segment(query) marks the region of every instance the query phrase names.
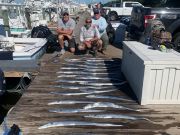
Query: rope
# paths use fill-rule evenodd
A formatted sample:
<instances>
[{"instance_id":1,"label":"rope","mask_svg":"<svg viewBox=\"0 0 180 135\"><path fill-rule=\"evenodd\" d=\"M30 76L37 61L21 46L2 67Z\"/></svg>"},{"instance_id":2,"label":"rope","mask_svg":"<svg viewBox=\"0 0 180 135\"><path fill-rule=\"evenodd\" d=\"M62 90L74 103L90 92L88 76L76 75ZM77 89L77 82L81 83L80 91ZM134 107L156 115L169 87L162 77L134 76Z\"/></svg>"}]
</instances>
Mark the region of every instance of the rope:
<instances>
[{"instance_id":1,"label":"rope","mask_svg":"<svg viewBox=\"0 0 180 135\"><path fill-rule=\"evenodd\" d=\"M27 84L25 80L25 78L28 78L30 82L33 80L33 76L29 73L25 73L20 79L19 83L18 83L14 88L6 90L7 92L12 93L16 92L21 94L29 87L30 83Z\"/></svg>"}]
</instances>

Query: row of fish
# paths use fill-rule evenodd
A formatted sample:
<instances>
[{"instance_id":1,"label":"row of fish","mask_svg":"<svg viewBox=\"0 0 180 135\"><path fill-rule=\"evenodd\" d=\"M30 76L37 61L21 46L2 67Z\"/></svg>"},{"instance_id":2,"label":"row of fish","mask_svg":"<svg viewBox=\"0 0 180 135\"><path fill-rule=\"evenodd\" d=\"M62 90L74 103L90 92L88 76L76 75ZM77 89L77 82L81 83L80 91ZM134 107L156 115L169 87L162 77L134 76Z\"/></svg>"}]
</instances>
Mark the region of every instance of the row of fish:
<instances>
[{"instance_id":1,"label":"row of fish","mask_svg":"<svg viewBox=\"0 0 180 135\"><path fill-rule=\"evenodd\" d=\"M124 96L119 97L113 96L106 96L101 94L109 93L114 91L118 91L120 87L128 82L122 80L119 76L120 63L109 59L99 58L84 58L74 59L67 59L69 58L64 59L66 63L62 63L61 71L57 71L57 76L58 80L55 81L56 85L50 86L56 88L64 89L68 92L61 92L57 91L51 92L51 94L63 96L84 96L85 100L62 100L50 102L48 104L49 106L58 105L72 105L79 104L85 106L81 108L71 109L61 108L49 109L49 112L53 113L62 114L68 114L70 115L76 113L86 113L82 117L89 119L116 119L122 120L120 119L131 120L143 120L153 122L148 119L143 117L139 117L134 115L128 115L118 114L106 113L106 109L109 108L109 109L124 110L136 112L140 112L140 110L113 103L114 101L133 102L133 100L129 99ZM63 121L51 122L38 128L43 129L53 127L76 126L87 126L110 127L120 127L124 124L119 124L92 122L82 121L77 120L73 121ZM113 101L111 102L98 102L97 103L98 99L104 100L108 100ZM69 93L68 90L72 90ZM97 114L90 114L95 113Z\"/></svg>"}]
</instances>

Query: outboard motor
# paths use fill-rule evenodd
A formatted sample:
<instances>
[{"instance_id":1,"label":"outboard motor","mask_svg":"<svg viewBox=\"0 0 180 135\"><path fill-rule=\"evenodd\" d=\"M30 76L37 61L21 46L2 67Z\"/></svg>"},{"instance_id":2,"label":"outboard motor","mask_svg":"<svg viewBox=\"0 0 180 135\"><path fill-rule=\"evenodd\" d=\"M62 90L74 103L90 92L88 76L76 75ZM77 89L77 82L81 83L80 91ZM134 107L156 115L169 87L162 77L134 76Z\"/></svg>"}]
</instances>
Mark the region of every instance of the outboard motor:
<instances>
[{"instance_id":1,"label":"outboard motor","mask_svg":"<svg viewBox=\"0 0 180 135\"><path fill-rule=\"evenodd\" d=\"M0 67L0 96L4 94L5 90L5 80L3 71L2 71Z\"/></svg>"}]
</instances>

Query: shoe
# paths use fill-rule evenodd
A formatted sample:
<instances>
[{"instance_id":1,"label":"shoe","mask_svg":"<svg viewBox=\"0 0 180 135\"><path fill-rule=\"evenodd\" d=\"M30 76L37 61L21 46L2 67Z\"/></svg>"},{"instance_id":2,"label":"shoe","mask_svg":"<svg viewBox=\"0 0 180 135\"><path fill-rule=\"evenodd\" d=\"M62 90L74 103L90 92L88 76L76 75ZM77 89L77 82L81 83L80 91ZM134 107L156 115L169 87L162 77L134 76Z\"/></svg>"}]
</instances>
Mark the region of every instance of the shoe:
<instances>
[{"instance_id":1,"label":"shoe","mask_svg":"<svg viewBox=\"0 0 180 135\"><path fill-rule=\"evenodd\" d=\"M89 55L89 50L86 50L85 55Z\"/></svg>"},{"instance_id":2,"label":"shoe","mask_svg":"<svg viewBox=\"0 0 180 135\"><path fill-rule=\"evenodd\" d=\"M97 52L95 51L92 53L93 57L96 57L97 56Z\"/></svg>"},{"instance_id":3,"label":"shoe","mask_svg":"<svg viewBox=\"0 0 180 135\"><path fill-rule=\"evenodd\" d=\"M98 50L98 52L103 53L101 54L105 55L104 50Z\"/></svg>"},{"instance_id":4,"label":"shoe","mask_svg":"<svg viewBox=\"0 0 180 135\"><path fill-rule=\"evenodd\" d=\"M65 49L61 49L60 53L59 54L63 55L65 53Z\"/></svg>"}]
</instances>

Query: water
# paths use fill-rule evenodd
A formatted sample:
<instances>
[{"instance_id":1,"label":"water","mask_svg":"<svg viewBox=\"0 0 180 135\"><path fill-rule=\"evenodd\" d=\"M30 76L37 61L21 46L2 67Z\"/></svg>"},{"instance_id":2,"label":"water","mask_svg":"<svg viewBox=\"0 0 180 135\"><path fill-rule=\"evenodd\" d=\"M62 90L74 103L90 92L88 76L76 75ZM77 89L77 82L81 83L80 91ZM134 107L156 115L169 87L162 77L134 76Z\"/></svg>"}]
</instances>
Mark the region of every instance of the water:
<instances>
[{"instance_id":1,"label":"water","mask_svg":"<svg viewBox=\"0 0 180 135\"><path fill-rule=\"evenodd\" d=\"M16 90L16 89L20 81L22 81L22 79L18 77L14 78L16 77L9 78L11 77L7 78L6 79L6 89L9 90L5 92L0 98L0 125L3 122L4 118L9 110L16 104L21 97L23 92L23 90L18 90L20 89ZM27 78L23 78L25 79L23 80L25 85L28 86L29 86L30 82L32 81Z\"/></svg>"},{"instance_id":2,"label":"water","mask_svg":"<svg viewBox=\"0 0 180 135\"><path fill-rule=\"evenodd\" d=\"M14 92L13 93L5 92L3 96L1 97L0 98L0 124L3 122L4 118L9 110L10 109L15 105L22 95L20 93Z\"/></svg>"}]
</instances>

